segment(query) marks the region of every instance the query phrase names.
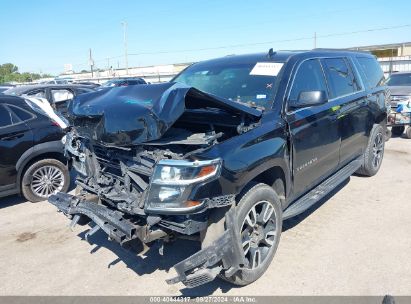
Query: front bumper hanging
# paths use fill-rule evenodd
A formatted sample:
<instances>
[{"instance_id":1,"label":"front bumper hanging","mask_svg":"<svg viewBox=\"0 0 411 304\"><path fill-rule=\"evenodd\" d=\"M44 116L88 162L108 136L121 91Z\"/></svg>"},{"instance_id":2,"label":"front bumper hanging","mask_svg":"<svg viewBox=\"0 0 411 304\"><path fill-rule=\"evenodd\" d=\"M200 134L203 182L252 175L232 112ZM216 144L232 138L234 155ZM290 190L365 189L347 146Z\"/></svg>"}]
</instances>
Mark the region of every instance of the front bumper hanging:
<instances>
[{"instance_id":1,"label":"front bumper hanging","mask_svg":"<svg viewBox=\"0 0 411 304\"><path fill-rule=\"evenodd\" d=\"M177 276L167 280L167 284L173 284L181 282L188 288L192 288L212 281L222 270L228 277L234 274L243 266L247 266L247 261L242 253L243 251L240 246L239 235L234 221L235 217L235 209L231 208L225 215L226 227L230 227L217 239L209 246L201 250L184 260L174 265ZM59 193L49 197L49 202L54 205L67 216L73 219L70 226L74 226L81 216L86 216L97 225L86 234L86 238L94 233L101 228L111 239L121 244L137 238L144 242L144 232L146 227L136 225L124 217L123 213L119 211L110 209L106 206L86 201L86 200L64 193Z\"/></svg>"},{"instance_id":2,"label":"front bumper hanging","mask_svg":"<svg viewBox=\"0 0 411 304\"><path fill-rule=\"evenodd\" d=\"M243 255L243 251L240 247L241 242L238 240L239 234L236 229L237 225L234 225L234 218L235 208L227 212L225 218L227 227L232 227L227 230L209 246L201 250L184 260L173 266L177 273L177 276L167 280L167 284L173 284L181 282L190 289L212 281L222 270L228 278L233 275L244 266L248 266L248 262Z\"/></svg>"}]
</instances>

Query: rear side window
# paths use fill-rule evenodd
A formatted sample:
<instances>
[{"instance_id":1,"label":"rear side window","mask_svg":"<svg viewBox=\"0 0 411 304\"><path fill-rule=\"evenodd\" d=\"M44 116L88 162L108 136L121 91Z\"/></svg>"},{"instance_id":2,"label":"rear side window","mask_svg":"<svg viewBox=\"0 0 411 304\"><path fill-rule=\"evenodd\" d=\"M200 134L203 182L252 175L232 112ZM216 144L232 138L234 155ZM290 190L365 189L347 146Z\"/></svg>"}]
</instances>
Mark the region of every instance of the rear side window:
<instances>
[{"instance_id":1,"label":"rear side window","mask_svg":"<svg viewBox=\"0 0 411 304\"><path fill-rule=\"evenodd\" d=\"M34 115L31 113L25 110L13 105L8 105L8 106L21 121L26 121L30 119L34 118Z\"/></svg>"},{"instance_id":2,"label":"rear side window","mask_svg":"<svg viewBox=\"0 0 411 304\"><path fill-rule=\"evenodd\" d=\"M323 91L327 92L327 88L325 80L324 75L320 62L316 59L311 59L303 62L300 66L298 70L294 79L293 85L291 89L289 99L293 101L297 100L301 92L306 91Z\"/></svg>"},{"instance_id":3,"label":"rear side window","mask_svg":"<svg viewBox=\"0 0 411 304\"><path fill-rule=\"evenodd\" d=\"M0 128L3 127L5 127L13 124L12 118L12 114L2 105L0 103Z\"/></svg>"},{"instance_id":4,"label":"rear side window","mask_svg":"<svg viewBox=\"0 0 411 304\"><path fill-rule=\"evenodd\" d=\"M351 94L359 90L355 82L354 77L346 59L342 58L330 58L328 59L324 59L325 70L330 91L330 97L335 98L346 95Z\"/></svg>"},{"instance_id":5,"label":"rear side window","mask_svg":"<svg viewBox=\"0 0 411 304\"><path fill-rule=\"evenodd\" d=\"M372 58L366 57L357 57L358 63L359 61L360 66L364 73L371 88L374 88L381 85L384 79L384 75L380 65L377 60Z\"/></svg>"},{"instance_id":6,"label":"rear side window","mask_svg":"<svg viewBox=\"0 0 411 304\"><path fill-rule=\"evenodd\" d=\"M0 128L3 127L11 126L11 125L19 123L21 121L14 113L9 110L9 108L3 105L0 105Z\"/></svg>"}]
</instances>

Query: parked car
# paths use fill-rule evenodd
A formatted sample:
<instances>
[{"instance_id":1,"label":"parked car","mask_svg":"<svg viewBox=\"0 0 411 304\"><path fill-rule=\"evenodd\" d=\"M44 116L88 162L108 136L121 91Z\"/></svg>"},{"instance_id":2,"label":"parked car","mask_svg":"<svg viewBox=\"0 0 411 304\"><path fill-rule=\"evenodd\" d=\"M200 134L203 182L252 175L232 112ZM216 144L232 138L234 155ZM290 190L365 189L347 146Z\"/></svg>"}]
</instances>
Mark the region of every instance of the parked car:
<instances>
[{"instance_id":1,"label":"parked car","mask_svg":"<svg viewBox=\"0 0 411 304\"><path fill-rule=\"evenodd\" d=\"M100 87L100 84L92 82L86 81L74 81L71 83L79 85L84 85L88 86L92 88L95 88Z\"/></svg>"},{"instance_id":2,"label":"parked car","mask_svg":"<svg viewBox=\"0 0 411 304\"><path fill-rule=\"evenodd\" d=\"M144 79L140 78L119 78L117 79L113 79L108 81L102 85L101 86L100 88L115 87L126 86L133 85L146 84L146 82Z\"/></svg>"},{"instance_id":3,"label":"parked car","mask_svg":"<svg viewBox=\"0 0 411 304\"><path fill-rule=\"evenodd\" d=\"M7 90L14 87L14 85L6 84L0 84L0 93L2 93Z\"/></svg>"},{"instance_id":4,"label":"parked car","mask_svg":"<svg viewBox=\"0 0 411 304\"><path fill-rule=\"evenodd\" d=\"M65 133L59 124L53 120L39 107L31 101L19 97L0 95L0 197L21 193L28 201L35 202L47 199L49 195L60 191L64 192L68 190L70 180L67 162L63 154L63 145L61 141Z\"/></svg>"},{"instance_id":5,"label":"parked car","mask_svg":"<svg viewBox=\"0 0 411 304\"><path fill-rule=\"evenodd\" d=\"M399 103L411 103L411 72L398 72L393 74L387 79L386 83L390 91L391 95L391 107L394 113L395 112ZM402 135L405 129L405 126L392 126L392 134L398 136ZM411 131L409 131L410 136L411 135ZM408 114L409 118L411 114Z\"/></svg>"},{"instance_id":6,"label":"parked car","mask_svg":"<svg viewBox=\"0 0 411 304\"><path fill-rule=\"evenodd\" d=\"M3 93L9 95L21 96L25 95L27 96L44 98L49 101L55 110L65 115L66 115L69 102L77 96L81 94L93 92L94 88L91 86L78 85L70 84L42 84L38 85L29 85L21 86L9 89Z\"/></svg>"},{"instance_id":7,"label":"parked car","mask_svg":"<svg viewBox=\"0 0 411 304\"><path fill-rule=\"evenodd\" d=\"M386 87L382 85L383 73L375 57L367 53L325 50L277 52L271 50L267 53L226 57L193 64L168 83L125 87L79 96L70 111L73 128L67 135L65 150L77 172L78 195L59 193L50 197L49 201L70 218L73 226L93 221L96 225L85 235L87 240L101 228L110 239L126 246L134 242L150 244L155 240L170 242L178 238L186 238L201 242L201 250L174 266L178 276L166 281L170 284L181 282L190 288L212 281L218 275L235 285L246 285L258 279L270 265L279 244L283 221L300 214L318 202L355 172L367 176L374 176L380 168L384 152L388 95Z\"/></svg>"}]
</instances>

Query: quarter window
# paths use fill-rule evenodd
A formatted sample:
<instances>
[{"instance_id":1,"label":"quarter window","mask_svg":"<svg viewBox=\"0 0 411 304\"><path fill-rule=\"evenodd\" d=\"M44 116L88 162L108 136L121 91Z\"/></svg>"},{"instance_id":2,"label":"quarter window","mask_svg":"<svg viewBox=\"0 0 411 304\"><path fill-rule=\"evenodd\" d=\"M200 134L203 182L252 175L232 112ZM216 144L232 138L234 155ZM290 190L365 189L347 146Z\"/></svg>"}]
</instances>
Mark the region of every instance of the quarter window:
<instances>
[{"instance_id":1,"label":"quarter window","mask_svg":"<svg viewBox=\"0 0 411 304\"><path fill-rule=\"evenodd\" d=\"M306 91L323 91L327 92L327 88L325 80L324 75L320 62L316 59L311 59L303 62L300 66L296 74L290 94L289 99L293 101L297 100L301 92Z\"/></svg>"},{"instance_id":2,"label":"quarter window","mask_svg":"<svg viewBox=\"0 0 411 304\"><path fill-rule=\"evenodd\" d=\"M35 116L31 114L31 113L16 106L12 105L8 105L8 106L21 121L26 121L33 118Z\"/></svg>"},{"instance_id":3,"label":"quarter window","mask_svg":"<svg viewBox=\"0 0 411 304\"><path fill-rule=\"evenodd\" d=\"M3 105L0 105L0 127L5 127L10 126L19 122L20 120L15 116L13 112L9 111L9 109Z\"/></svg>"},{"instance_id":4,"label":"quarter window","mask_svg":"<svg viewBox=\"0 0 411 304\"><path fill-rule=\"evenodd\" d=\"M365 57L357 57L357 59L361 67L364 72L369 84L370 84L371 88L376 88L374 87L380 86L384 79L384 74L382 70L380 65L376 59Z\"/></svg>"},{"instance_id":5,"label":"quarter window","mask_svg":"<svg viewBox=\"0 0 411 304\"><path fill-rule=\"evenodd\" d=\"M348 65L347 61L343 58L330 58L328 59L324 59L325 69L328 83L330 91L330 97L335 98L353 93L359 90L355 82L355 80L351 70Z\"/></svg>"}]
</instances>

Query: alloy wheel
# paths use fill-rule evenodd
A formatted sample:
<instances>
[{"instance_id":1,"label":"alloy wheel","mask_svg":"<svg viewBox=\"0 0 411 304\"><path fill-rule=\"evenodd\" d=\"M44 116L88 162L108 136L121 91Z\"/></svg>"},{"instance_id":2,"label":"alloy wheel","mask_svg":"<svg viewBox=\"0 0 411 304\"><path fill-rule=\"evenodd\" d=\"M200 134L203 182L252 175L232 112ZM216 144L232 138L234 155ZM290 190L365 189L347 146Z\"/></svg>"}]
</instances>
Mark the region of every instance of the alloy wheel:
<instances>
[{"instance_id":1,"label":"alloy wheel","mask_svg":"<svg viewBox=\"0 0 411 304\"><path fill-rule=\"evenodd\" d=\"M374 168L378 168L380 165L383 157L384 149L384 137L382 133L378 133L375 138L374 140L373 147L373 156L372 163Z\"/></svg>"},{"instance_id":2,"label":"alloy wheel","mask_svg":"<svg viewBox=\"0 0 411 304\"><path fill-rule=\"evenodd\" d=\"M270 252L276 241L277 235L276 227L275 210L271 202L265 201L260 201L253 205L243 221L240 232L241 232L242 247L245 256L249 263L249 268L254 269L261 265Z\"/></svg>"},{"instance_id":3,"label":"alloy wheel","mask_svg":"<svg viewBox=\"0 0 411 304\"><path fill-rule=\"evenodd\" d=\"M38 196L42 198L46 198L53 194L54 194L62 190L63 186L64 186L65 180L63 172L57 167L53 166L44 166L39 168L33 173L32 180L30 187L33 193Z\"/></svg>"}]
</instances>

